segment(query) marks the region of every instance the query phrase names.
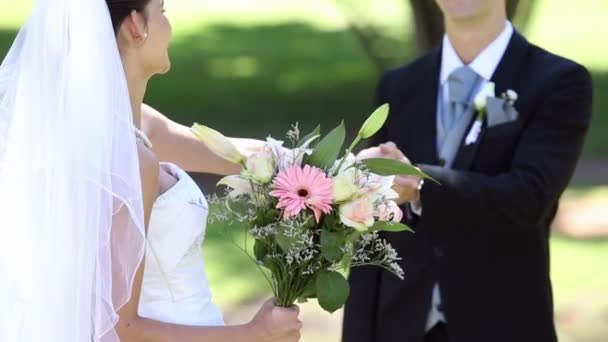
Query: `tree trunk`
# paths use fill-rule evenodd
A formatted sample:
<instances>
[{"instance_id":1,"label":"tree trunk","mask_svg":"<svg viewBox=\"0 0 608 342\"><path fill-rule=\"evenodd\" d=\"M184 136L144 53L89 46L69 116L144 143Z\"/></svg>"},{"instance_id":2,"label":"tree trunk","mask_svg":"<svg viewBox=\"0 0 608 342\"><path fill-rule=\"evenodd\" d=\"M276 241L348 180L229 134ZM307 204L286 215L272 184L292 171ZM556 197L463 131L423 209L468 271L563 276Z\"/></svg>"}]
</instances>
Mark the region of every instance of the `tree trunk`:
<instances>
[{"instance_id":1,"label":"tree trunk","mask_svg":"<svg viewBox=\"0 0 608 342\"><path fill-rule=\"evenodd\" d=\"M520 0L508 0L507 3L507 15L510 20L512 20L515 16Z\"/></svg>"},{"instance_id":2,"label":"tree trunk","mask_svg":"<svg viewBox=\"0 0 608 342\"><path fill-rule=\"evenodd\" d=\"M517 0L509 0L507 3L507 12L509 17L514 23L517 28L522 31L525 31L530 22L531 19L534 12L535 2L532 0L527 0L523 1Z\"/></svg>"}]
</instances>

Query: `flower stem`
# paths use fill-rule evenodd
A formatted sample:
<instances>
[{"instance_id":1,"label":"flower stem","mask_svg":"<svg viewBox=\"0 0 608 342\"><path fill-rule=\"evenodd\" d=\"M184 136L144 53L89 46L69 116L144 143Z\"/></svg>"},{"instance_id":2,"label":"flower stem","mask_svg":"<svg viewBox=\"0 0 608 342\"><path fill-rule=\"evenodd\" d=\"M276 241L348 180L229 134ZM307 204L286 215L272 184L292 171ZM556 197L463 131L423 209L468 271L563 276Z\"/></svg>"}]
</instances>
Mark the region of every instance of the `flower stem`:
<instances>
[{"instance_id":1,"label":"flower stem","mask_svg":"<svg viewBox=\"0 0 608 342\"><path fill-rule=\"evenodd\" d=\"M360 134L359 136L358 134L357 136L351 144L345 154L342 158L340 162L340 163L336 169L334 174L337 174L346 160L346 159L354 148L361 140Z\"/></svg>"}]
</instances>

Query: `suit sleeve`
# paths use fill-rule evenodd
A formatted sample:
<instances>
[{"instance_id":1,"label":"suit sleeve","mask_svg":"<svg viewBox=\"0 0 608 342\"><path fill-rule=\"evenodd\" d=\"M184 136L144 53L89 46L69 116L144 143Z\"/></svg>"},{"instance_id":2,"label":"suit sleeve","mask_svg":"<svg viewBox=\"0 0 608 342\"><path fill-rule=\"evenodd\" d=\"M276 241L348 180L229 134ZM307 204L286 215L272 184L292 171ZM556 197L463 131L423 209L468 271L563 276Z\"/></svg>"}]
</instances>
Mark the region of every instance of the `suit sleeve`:
<instances>
[{"instance_id":1,"label":"suit sleeve","mask_svg":"<svg viewBox=\"0 0 608 342\"><path fill-rule=\"evenodd\" d=\"M379 293L381 268L370 266L364 266L362 267L356 267L351 269L349 278L350 288L350 294L345 308L343 326L342 342L375 342L375 327L378 297ZM386 73L381 79L377 87L375 97L374 104L377 107L387 102L387 95L385 91L387 75ZM387 141L386 124L371 141L370 146L374 146Z\"/></svg>"},{"instance_id":2,"label":"suit sleeve","mask_svg":"<svg viewBox=\"0 0 608 342\"><path fill-rule=\"evenodd\" d=\"M548 88L530 120L525 127L514 154L509 172L493 176L472 172L452 170L430 165L418 165L422 170L440 182L440 186L427 182L422 191L421 197L424 210L419 222L419 227L439 228L444 223L445 217L449 217L452 227L485 230L508 225L512 228L522 227L524 229L537 226L543 220L549 218L559 198L571 179L581 152L591 115L592 89L590 74L582 67L577 65L556 76L552 86Z\"/></svg>"}]
</instances>

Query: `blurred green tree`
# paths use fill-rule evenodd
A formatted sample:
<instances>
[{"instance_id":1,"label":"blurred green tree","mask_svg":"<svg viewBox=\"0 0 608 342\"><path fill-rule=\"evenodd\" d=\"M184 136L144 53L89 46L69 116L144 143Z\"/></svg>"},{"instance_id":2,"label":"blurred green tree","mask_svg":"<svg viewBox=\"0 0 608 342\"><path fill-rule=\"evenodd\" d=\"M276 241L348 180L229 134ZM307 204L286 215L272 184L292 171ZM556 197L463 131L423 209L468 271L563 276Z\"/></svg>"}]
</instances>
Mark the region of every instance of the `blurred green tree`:
<instances>
[{"instance_id":1,"label":"blurred green tree","mask_svg":"<svg viewBox=\"0 0 608 342\"><path fill-rule=\"evenodd\" d=\"M389 40L376 23L366 18L362 12L366 10L364 6L351 1L334 0L343 11L345 19L350 29L359 41L363 49L373 64L381 71L400 63L399 56L390 53L390 49L385 48ZM443 21L441 13L434 0L405 0L411 8L412 17L414 26L414 40L416 44L416 55L422 55L440 42L444 33ZM536 3L532 0L507 0L507 12L509 19L513 21L520 31L524 31L529 23Z\"/></svg>"}]
</instances>

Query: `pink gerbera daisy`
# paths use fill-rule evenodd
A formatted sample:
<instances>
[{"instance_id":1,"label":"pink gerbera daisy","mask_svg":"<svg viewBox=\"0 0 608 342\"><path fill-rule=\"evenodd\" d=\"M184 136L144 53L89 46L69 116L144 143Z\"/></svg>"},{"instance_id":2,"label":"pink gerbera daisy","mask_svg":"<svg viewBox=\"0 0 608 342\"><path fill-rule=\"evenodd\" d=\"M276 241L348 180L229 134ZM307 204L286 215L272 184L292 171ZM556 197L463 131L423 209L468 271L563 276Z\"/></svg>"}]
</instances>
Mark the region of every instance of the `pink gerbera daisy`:
<instances>
[{"instance_id":1,"label":"pink gerbera daisy","mask_svg":"<svg viewBox=\"0 0 608 342\"><path fill-rule=\"evenodd\" d=\"M333 197L333 186L332 181L321 169L305 165L304 167L294 166L288 168L280 172L273 182L274 188L270 195L279 198L277 209L284 209L283 218L286 219L299 214L303 210L308 208L313 211L316 221L318 224L322 213L327 214L331 212L331 205Z\"/></svg>"}]
</instances>

